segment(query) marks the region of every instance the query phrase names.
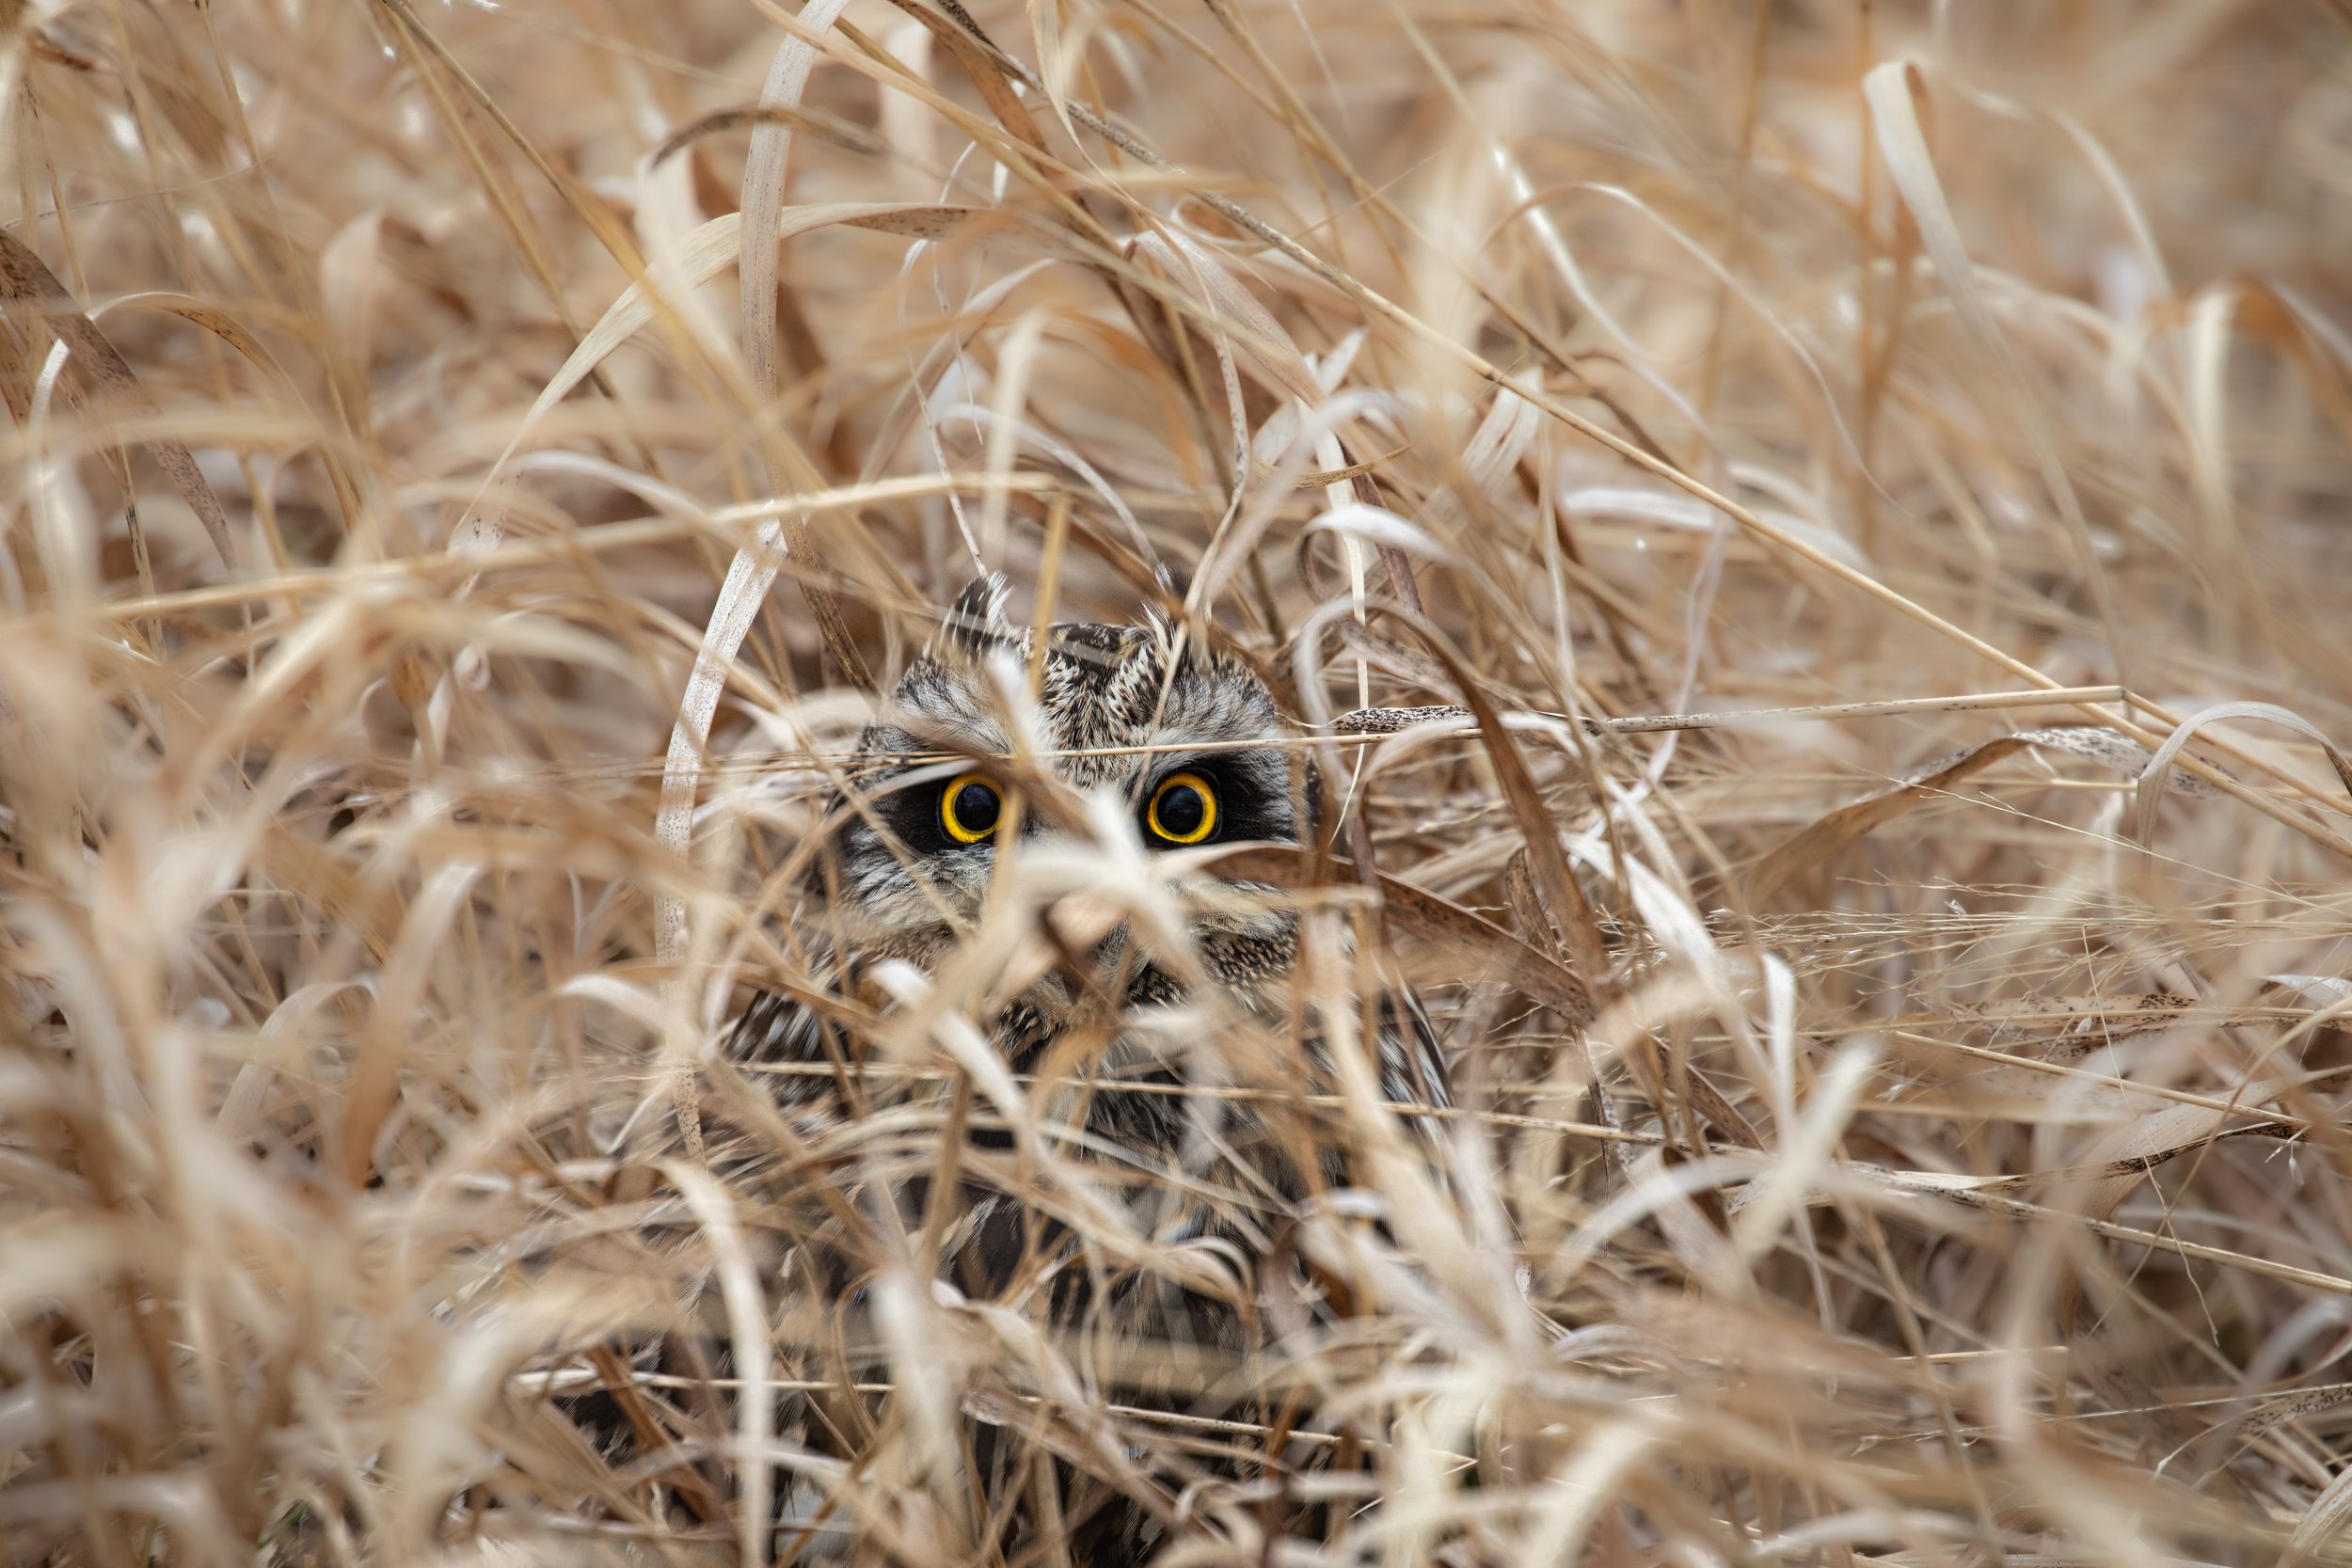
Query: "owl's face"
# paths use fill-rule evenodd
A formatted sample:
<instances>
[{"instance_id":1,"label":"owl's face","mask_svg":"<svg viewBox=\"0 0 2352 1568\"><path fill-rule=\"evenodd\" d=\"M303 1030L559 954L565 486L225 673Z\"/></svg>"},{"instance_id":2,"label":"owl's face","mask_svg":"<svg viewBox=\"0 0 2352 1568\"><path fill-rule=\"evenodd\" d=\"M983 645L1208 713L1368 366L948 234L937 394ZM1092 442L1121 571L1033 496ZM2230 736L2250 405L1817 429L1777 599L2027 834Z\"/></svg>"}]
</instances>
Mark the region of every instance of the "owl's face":
<instances>
[{"instance_id":1,"label":"owl's face","mask_svg":"<svg viewBox=\"0 0 2352 1568\"><path fill-rule=\"evenodd\" d=\"M1009 772L990 764L1013 752L999 679L1025 679L1032 635L987 619L985 600L967 593L946 634L911 666L862 740L854 779L859 800L837 837L841 899L853 942L864 951L930 965L956 940L948 912L966 920L977 911L1008 834L1015 831ZM1164 623L1136 626L1058 624L1048 631L1038 689L1045 768L1069 785L1120 800L1141 844L1161 850L1238 840L1298 842L1293 768L1276 743L1290 733L1263 683L1239 659L1178 642ZM1227 912L1197 921L1193 932L1209 972L1243 988L1288 974L1295 937L1287 916L1238 917ZM1130 978L1130 998L1154 1001L1173 991L1147 967ZM1017 815L1022 836L1052 831L1049 813L1028 806ZM956 753L954 762L906 760L919 753ZM1114 956L1124 935L1104 947Z\"/></svg>"}]
</instances>

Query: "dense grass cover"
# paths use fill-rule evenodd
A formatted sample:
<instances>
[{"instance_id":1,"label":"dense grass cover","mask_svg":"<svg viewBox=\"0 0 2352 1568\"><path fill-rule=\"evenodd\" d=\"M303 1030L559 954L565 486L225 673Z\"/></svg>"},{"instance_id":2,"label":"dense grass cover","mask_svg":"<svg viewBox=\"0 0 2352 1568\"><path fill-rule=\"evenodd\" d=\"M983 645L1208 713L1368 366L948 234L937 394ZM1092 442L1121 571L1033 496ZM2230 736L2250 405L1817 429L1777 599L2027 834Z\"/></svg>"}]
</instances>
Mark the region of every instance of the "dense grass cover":
<instances>
[{"instance_id":1,"label":"dense grass cover","mask_svg":"<svg viewBox=\"0 0 2352 1568\"><path fill-rule=\"evenodd\" d=\"M2352 16L2340 0L1627 0L1350 5L1320 0L503 0L35 1L0 13L0 1560L61 1563L764 1562L771 1498L817 1495L898 1561L1057 1560L964 1463L977 1420L1158 1498L1175 1562L1528 1565L2264 1563L2352 1557L2352 1144L2343 1129L2352 967ZM1008 574L1015 619L1170 617L1264 669L1336 790L1340 856L1290 863L1307 941L1290 1033L1205 1011L1224 1096L1346 1150L1364 1192L1299 1222L1331 1309L1287 1319L1250 1420L1185 1415L1152 1350L1057 1336L1035 1297L930 1291L926 1240L848 1208L852 1259L889 1307L853 1355L840 1306L781 1260L792 1207L947 1162L966 1125L1011 1127L1033 1191L1120 1267L1195 1278L1209 1261L1128 1223L1101 1161L1057 1132L1081 1060L1007 1085L958 1046L1055 947L1194 896L1125 849L1010 861L964 960L920 986L826 1001L894 1089L888 1123L804 1138L712 1044L755 987L822 991L818 825L865 714L980 566ZM1409 984L1441 1028L1460 1105L1442 1117L1297 1070L1299 1030L1339 1030ZM1404 728L1334 718L1372 705L1441 710Z\"/></svg>"}]
</instances>

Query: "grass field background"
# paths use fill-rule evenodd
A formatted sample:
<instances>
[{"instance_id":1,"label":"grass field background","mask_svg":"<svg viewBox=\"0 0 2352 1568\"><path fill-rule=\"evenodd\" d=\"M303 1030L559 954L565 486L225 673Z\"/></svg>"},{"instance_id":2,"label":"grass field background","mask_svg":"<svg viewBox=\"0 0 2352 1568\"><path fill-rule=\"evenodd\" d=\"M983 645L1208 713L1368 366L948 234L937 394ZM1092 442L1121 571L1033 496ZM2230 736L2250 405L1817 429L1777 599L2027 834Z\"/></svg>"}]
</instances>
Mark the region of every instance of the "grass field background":
<instances>
[{"instance_id":1,"label":"grass field background","mask_svg":"<svg viewBox=\"0 0 2352 1568\"><path fill-rule=\"evenodd\" d=\"M2352 1556L2352 1189L2344 1120L2351 969L2352 698L2352 14L2340 0L1040 0L936 8L923 0L217 0L1 7L0 954L0 1560L31 1563L767 1561L766 1499L809 1485L905 1562L986 1561L1007 1537L960 1465L959 1407L1172 1476L1173 1562L1701 1565L2296 1563ZM1164 614L1256 661L1302 721L1374 705L1473 709L1394 738L1307 732L1390 895L1306 888L1299 1014L1343 1020L1383 984L1411 983L1441 1027L1458 1094L1432 1173L1355 1078L1302 1109L1279 1035L1220 1024L1230 1086L1347 1144L1385 1229L1323 1212L1298 1243L1353 1284L1354 1316L1289 1335L1265 1363L1304 1480L1206 1463L1266 1433L1150 1409L1038 1315L910 1289L872 1367L855 1463L820 1451L765 1398L837 1383L822 1301L777 1266L782 1209L892 1154L919 1168L973 1091L947 1042L1066 919L1168 919L1174 893L1105 847L1089 904L1047 863L1013 866L963 962L873 1025L879 1059L921 1084L890 1132L803 1147L759 1118L760 1080L708 1062L715 1029L755 986L813 983L806 865L842 754L961 582L1002 570L1016 620ZM1123 1223L1039 1083L976 1101L1041 1150L1025 1178L1129 1268L1206 1266ZM1269 1497L1320 1477L1343 1499L1314 1540L1264 1540ZM620 1385L644 1457L607 1457L568 1395ZM666 1332L726 1347L723 1376L680 1379L646 1353ZM914 1285L921 1255L880 1224L858 1235L874 1280Z\"/></svg>"}]
</instances>

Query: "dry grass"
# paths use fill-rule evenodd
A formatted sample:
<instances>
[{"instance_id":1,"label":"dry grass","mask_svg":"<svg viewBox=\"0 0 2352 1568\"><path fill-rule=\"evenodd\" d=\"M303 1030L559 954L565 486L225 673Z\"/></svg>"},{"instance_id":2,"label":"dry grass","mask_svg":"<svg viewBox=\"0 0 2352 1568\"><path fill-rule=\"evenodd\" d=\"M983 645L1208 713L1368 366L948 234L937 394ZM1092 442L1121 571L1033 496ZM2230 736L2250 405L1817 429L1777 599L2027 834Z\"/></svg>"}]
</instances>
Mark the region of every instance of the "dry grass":
<instances>
[{"instance_id":1,"label":"dry grass","mask_svg":"<svg viewBox=\"0 0 2352 1568\"><path fill-rule=\"evenodd\" d=\"M0 1558L26 1562L756 1561L762 1497L813 1476L911 1563L983 1560L993 1522L958 1467L956 1407L1190 1488L1177 1561L1518 1564L2263 1562L2352 1556L2352 1146L2344 1135L2352 815L2320 735L2351 743L2352 17L2338 0L2084 0L2014 7L1831 0L980 5L986 47L922 0L256 0L201 5L8 6L0 85L9 142L0 429ZM950 1047L995 974L966 964L873 1030L919 1085L874 1142L794 1149L703 1056L725 1010L806 963L796 875L829 767L977 556L1073 616L1131 617L1167 562L1198 628L1261 658L1301 715L1475 700L1486 720L1324 748L1391 895L1302 894L1315 950L1301 1007L1342 1019L1380 974L1412 979L1444 1029L1461 1100L1434 1182L1352 1079L1288 1107L1354 1152L1390 1227L1306 1226L1357 1314L1301 1325L1257 1369L1319 1473L1199 1470L1197 1453L1265 1434L1154 1412L1021 1299L1003 1309L915 1290L854 1369L803 1278L776 1271L777 1186L937 1158L943 1117L1009 1118L1036 1189L1135 1267L1200 1266L1123 1226L1104 1170L1053 1137L1054 1085L972 1087ZM873 1422L847 1470L728 1386L822 1389L854 1376ZM620 1375L676 1451L607 1464L560 1396ZM1015 965L1067 866L1020 865L975 943ZM717 1396L635 1353L692 1323L732 1355ZM1353 1487L1313 1540L1261 1541L1276 1493ZM1858 703L1886 711L1671 727L1596 720ZM2147 753L2216 704L2272 704L2221 717L2137 785ZM864 1263L903 1284L921 1248L874 1225ZM1167 890L1108 870L1097 895L1149 915ZM2069 697L1940 706L1908 700L2056 687ZM788 237L739 255L739 207ZM1470 910L1539 951L1463 938ZM1408 558L1425 618L1391 609Z\"/></svg>"}]
</instances>

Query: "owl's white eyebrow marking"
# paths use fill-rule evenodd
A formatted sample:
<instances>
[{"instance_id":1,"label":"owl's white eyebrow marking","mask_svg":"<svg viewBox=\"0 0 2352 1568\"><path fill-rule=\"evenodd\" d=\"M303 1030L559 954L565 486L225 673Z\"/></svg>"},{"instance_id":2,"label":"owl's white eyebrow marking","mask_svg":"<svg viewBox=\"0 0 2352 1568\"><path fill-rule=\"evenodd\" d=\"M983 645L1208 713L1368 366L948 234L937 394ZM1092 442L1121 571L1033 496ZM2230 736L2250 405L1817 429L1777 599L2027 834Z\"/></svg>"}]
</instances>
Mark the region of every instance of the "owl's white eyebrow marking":
<instances>
[{"instance_id":1,"label":"owl's white eyebrow marking","mask_svg":"<svg viewBox=\"0 0 2352 1568\"><path fill-rule=\"evenodd\" d=\"M914 713L892 726L917 742L930 742L951 749L943 754L949 758L973 752L998 756L1010 754L1009 739L993 721L980 714Z\"/></svg>"},{"instance_id":2,"label":"owl's white eyebrow marking","mask_svg":"<svg viewBox=\"0 0 2352 1568\"><path fill-rule=\"evenodd\" d=\"M883 751L906 752L922 745L960 748L984 754L1004 755L1011 744L996 718L972 702L969 687L942 678L919 682L885 705L876 737L884 741ZM888 742L903 736L912 746L890 746Z\"/></svg>"}]
</instances>

